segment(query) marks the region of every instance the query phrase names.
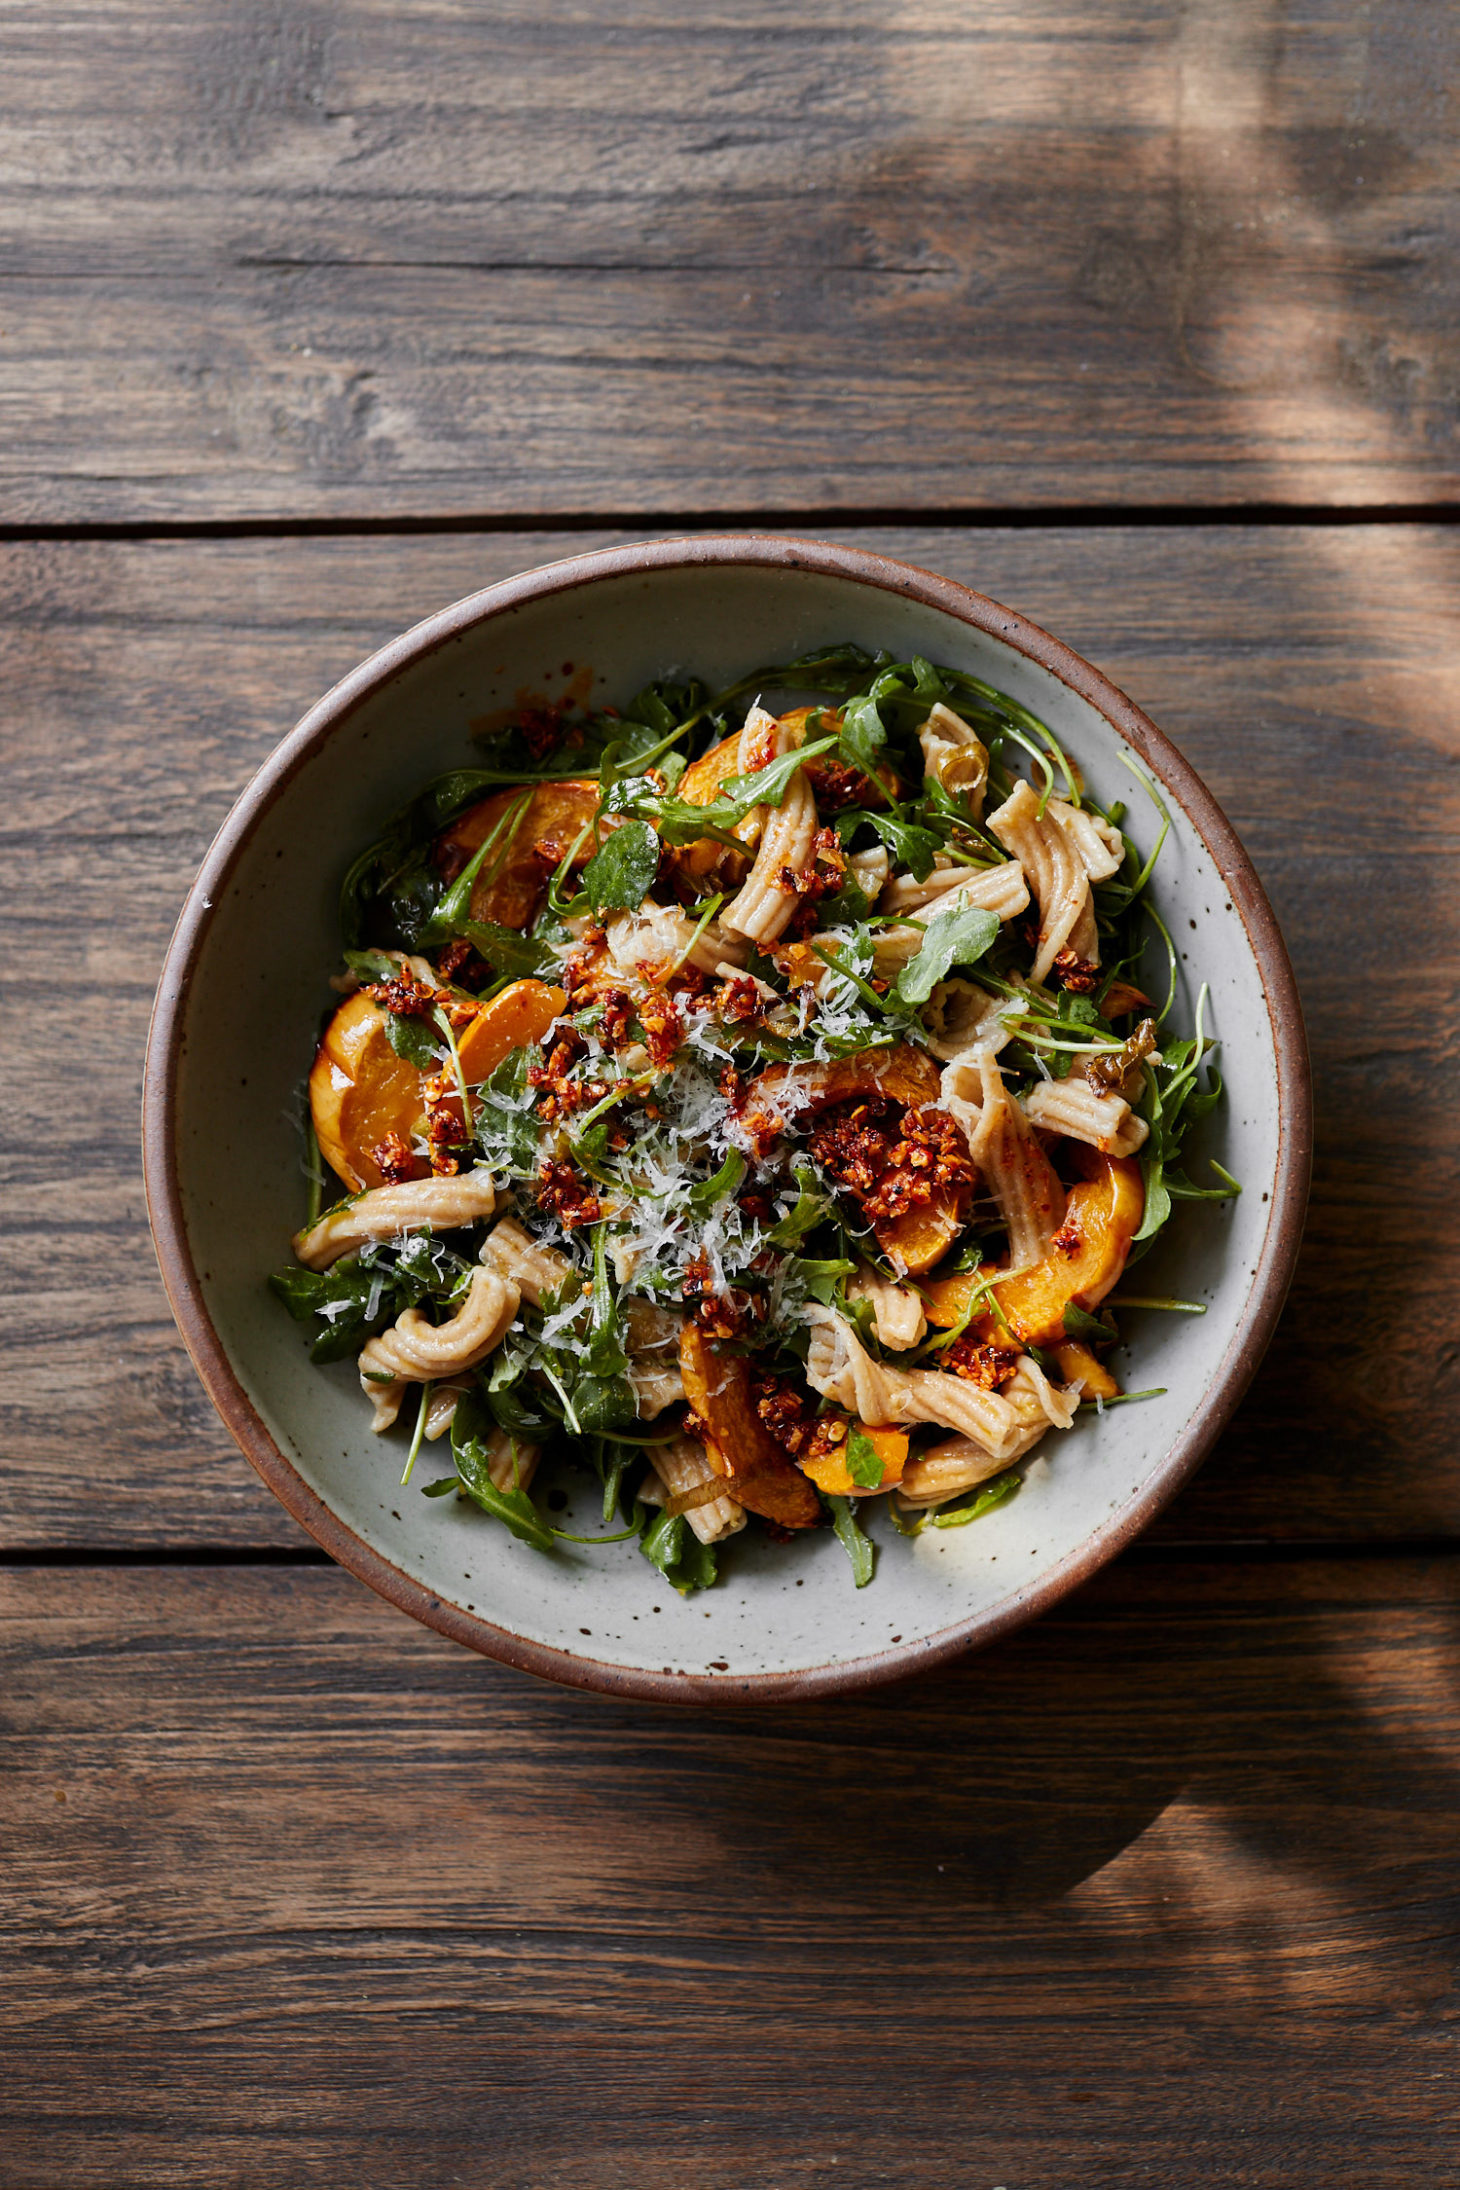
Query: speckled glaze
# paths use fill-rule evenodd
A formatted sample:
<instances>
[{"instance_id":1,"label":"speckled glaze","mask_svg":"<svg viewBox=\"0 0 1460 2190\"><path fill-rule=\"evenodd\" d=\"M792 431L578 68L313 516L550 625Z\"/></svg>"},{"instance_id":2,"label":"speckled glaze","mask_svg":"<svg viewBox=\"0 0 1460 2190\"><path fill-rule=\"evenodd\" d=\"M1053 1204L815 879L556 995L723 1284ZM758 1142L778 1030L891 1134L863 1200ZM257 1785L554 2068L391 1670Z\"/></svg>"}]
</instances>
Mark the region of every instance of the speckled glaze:
<instances>
[{"instance_id":1,"label":"speckled glaze","mask_svg":"<svg viewBox=\"0 0 1460 2190\"><path fill-rule=\"evenodd\" d=\"M256 777L221 830L184 908L160 985L147 1058L144 1131L148 1198L163 1276L185 1341L220 1412L260 1476L330 1554L405 1611L484 1654L578 1686L686 1701L801 1697L895 1678L990 1639L1044 1609L1129 1542L1194 1469L1229 1417L1271 1337L1297 1254L1309 1171L1310 1090L1301 1018L1289 964L1263 891L1231 828L1193 771L1148 719L1090 666L1012 610L922 570L840 546L751 535L660 542L569 559L490 588L422 623L364 663L316 705ZM1048 720L1102 800L1127 799L1138 839L1152 842L1155 820L1126 759L1131 752L1160 783L1175 824L1157 872L1156 901L1182 952L1182 1024L1206 978L1229 1091L1199 1145L1245 1182L1236 1203L1187 1205L1140 1269L1141 1293L1176 1292L1209 1304L1202 1318L1129 1310L1117 1369L1128 1389L1165 1386L1165 1395L1049 1437L1019 1497L974 1526L902 1540L877 1520L875 1582L856 1593L842 1549L825 1530L784 1546L744 1537L729 1545L717 1589L683 1602L628 1544L540 1556L468 1505L399 1489L400 1444L372 1438L352 1365L320 1370L263 1282L300 1219L303 1191L293 1110L337 957L336 888L350 857L429 776L471 761L471 725L524 690L562 690L565 664L592 665L595 698L618 701L652 677L690 669L715 682L843 638L957 664L1004 689ZM441 1474L426 1447L416 1480Z\"/></svg>"}]
</instances>

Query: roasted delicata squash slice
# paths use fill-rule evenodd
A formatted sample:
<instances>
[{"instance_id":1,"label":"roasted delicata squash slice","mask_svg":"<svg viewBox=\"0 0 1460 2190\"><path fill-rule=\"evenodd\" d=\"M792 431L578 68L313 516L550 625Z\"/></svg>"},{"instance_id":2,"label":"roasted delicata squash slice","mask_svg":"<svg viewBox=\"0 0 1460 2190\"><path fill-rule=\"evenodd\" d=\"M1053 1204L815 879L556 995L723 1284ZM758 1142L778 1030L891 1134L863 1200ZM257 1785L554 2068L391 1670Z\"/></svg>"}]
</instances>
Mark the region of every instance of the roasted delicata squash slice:
<instances>
[{"instance_id":1,"label":"roasted delicata squash slice","mask_svg":"<svg viewBox=\"0 0 1460 2190\"><path fill-rule=\"evenodd\" d=\"M335 1013L319 1045L309 1079L311 1116L321 1153L328 1165L356 1192L389 1183L378 1156L392 1138L408 1147L423 1129L427 1104L424 1074L391 1046L387 1013L362 989L348 998ZM469 1087L486 1080L511 1051L540 1041L568 1001L562 990L530 978L513 983L481 1007L456 1037L463 1075Z\"/></svg>"},{"instance_id":2,"label":"roasted delicata squash slice","mask_svg":"<svg viewBox=\"0 0 1460 2190\"><path fill-rule=\"evenodd\" d=\"M826 1495L865 1496L889 1490L900 1483L908 1457L909 1437L907 1430L896 1427L853 1422L849 1427L848 1442L852 1432L858 1432L867 1439L882 1464L883 1474L877 1485L856 1484L848 1468L845 1442L826 1454L801 1463L804 1473Z\"/></svg>"},{"instance_id":3,"label":"roasted delicata squash slice","mask_svg":"<svg viewBox=\"0 0 1460 2190\"><path fill-rule=\"evenodd\" d=\"M874 1220L873 1229L879 1245L897 1270L918 1277L935 1267L947 1254L963 1230L967 1195L954 1189L937 1189L928 1201L914 1204L894 1218Z\"/></svg>"},{"instance_id":4,"label":"roasted delicata squash slice","mask_svg":"<svg viewBox=\"0 0 1460 2190\"><path fill-rule=\"evenodd\" d=\"M925 1053L905 1044L812 1065L773 1066L751 1083L741 1113L741 1126L759 1149L766 1150L788 1126L800 1132L808 1118L841 1103L888 1101L916 1110L937 1102L941 1084L940 1068ZM873 1230L880 1247L898 1270L919 1275L938 1264L961 1232L968 1196L966 1188L940 1185L930 1196L895 1215L873 1218Z\"/></svg>"},{"instance_id":5,"label":"roasted delicata squash slice","mask_svg":"<svg viewBox=\"0 0 1460 2190\"><path fill-rule=\"evenodd\" d=\"M703 1428L703 1442L716 1472L724 1477L731 1495L745 1508L790 1529L815 1526L821 1511L816 1491L761 1419L756 1409L751 1364L744 1356L716 1352L710 1338L692 1321L686 1321L680 1335L680 1361L686 1400Z\"/></svg>"},{"instance_id":6,"label":"roasted delicata squash slice","mask_svg":"<svg viewBox=\"0 0 1460 2190\"><path fill-rule=\"evenodd\" d=\"M769 1147L788 1127L833 1105L859 1100L886 1099L908 1107L920 1107L937 1101L941 1085L941 1069L927 1054L903 1043L824 1063L775 1065L756 1077L747 1089L740 1113L741 1127L760 1146Z\"/></svg>"},{"instance_id":7,"label":"roasted delicata squash slice","mask_svg":"<svg viewBox=\"0 0 1460 2190\"><path fill-rule=\"evenodd\" d=\"M1065 1340L1064 1311L1070 1304L1089 1311L1099 1305L1119 1280L1144 1209L1144 1195L1139 1164L1131 1159L1105 1156L1090 1151L1087 1160L1087 1176L1069 1188L1064 1220L1041 1263L995 1283L991 1291L1009 1331L1023 1344L1054 1348ZM997 1273L988 1269L927 1283L922 1289L929 1323L948 1329L961 1322L981 1283ZM991 1316L977 1320L992 1336L999 1319Z\"/></svg>"},{"instance_id":8,"label":"roasted delicata squash slice","mask_svg":"<svg viewBox=\"0 0 1460 2190\"><path fill-rule=\"evenodd\" d=\"M586 864L596 849L593 826L600 802L600 785L587 779L540 784L527 793L527 786L499 791L465 811L435 841L435 858L445 873L455 876L499 827L503 830L472 886L471 918L518 930L527 927L539 908L551 873L580 838L574 866Z\"/></svg>"}]
</instances>

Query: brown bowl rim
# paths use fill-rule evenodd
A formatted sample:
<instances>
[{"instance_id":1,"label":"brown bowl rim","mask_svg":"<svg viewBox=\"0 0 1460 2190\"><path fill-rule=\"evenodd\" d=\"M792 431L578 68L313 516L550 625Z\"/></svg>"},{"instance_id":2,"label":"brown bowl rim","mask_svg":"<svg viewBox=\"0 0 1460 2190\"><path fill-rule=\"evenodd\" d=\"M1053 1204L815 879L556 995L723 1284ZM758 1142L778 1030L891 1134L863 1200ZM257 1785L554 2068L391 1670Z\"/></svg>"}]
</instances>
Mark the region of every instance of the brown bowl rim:
<instances>
[{"instance_id":1,"label":"brown bowl rim","mask_svg":"<svg viewBox=\"0 0 1460 2190\"><path fill-rule=\"evenodd\" d=\"M915 565L846 544L758 534L717 534L620 545L578 555L510 577L444 608L387 643L325 693L259 769L223 823L188 894L167 954L149 1029L144 1078L143 1147L147 1203L163 1281L181 1334L207 1391L246 1458L293 1517L336 1560L399 1609L460 1644L516 1668L583 1689L680 1703L777 1701L845 1692L905 1677L991 1641L1047 1610L1125 1548L1189 1479L1229 1420L1270 1342L1291 1281L1301 1239L1311 1160L1311 1080L1301 1008L1291 965L1266 894L1231 825L1195 770L1141 709L1089 663L1024 616L973 590ZM1189 818L1218 868L1257 959L1272 1030L1278 1080L1278 1159L1263 1247L1238 1325L1204 1395L1199 1419L1190 1420L1135 1499L1040 1578L995 1608L972 1614L929 1637L838 1663L745 1675L633 1669L527 1639L440 1599L347 1528L285 1457L244 1391L207 1310L185 1229L176 1159L176 1082L185 1005L218 903L255 828L294 774L361 702L402 670L493 615L607 578L679 568L730 565L811 570L917 600L1022 651L1088 701L1141 757Z\"/></svg>"}]
</instances>

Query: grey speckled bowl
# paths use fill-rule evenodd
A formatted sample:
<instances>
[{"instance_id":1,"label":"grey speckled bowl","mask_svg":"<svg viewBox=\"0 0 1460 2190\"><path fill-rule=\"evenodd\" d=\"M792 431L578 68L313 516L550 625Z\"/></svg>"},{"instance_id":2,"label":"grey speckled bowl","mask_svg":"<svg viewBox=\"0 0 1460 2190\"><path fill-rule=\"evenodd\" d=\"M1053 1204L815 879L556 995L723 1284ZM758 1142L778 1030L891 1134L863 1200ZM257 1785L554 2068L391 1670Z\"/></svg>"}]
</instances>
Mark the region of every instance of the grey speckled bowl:
<instances>
[{"instance_id":1,"label":"grey speckled bowl","mask_svg":"<svg viewBox=\"0 0 1460 2190\"><path fill-rule=\"evenodd\" d=\"M1262 888L1227 822L1195 774L1145 716L1085 662L1015 613L936 575L842 546L738 536L674 541L594 553L522 575L445 609L372 657L319 702L258 774L218 835L183 911L160 986L146 1066L145 1145L149 1203L164 1278L187 1345L220 1412L262 1478L329 1553L406 1612L487 1655L580 1686L684 1700L802 1696L892 1679L990 1639L1047 1607L1128 1543L1195 1468L1231 1414L1273 1331L1297 1253L1309 1169L1310 1098L1303 1032L1291 971ZM1236 1203L1187 1205L1141 1270L1141 1292L1175 1291L1209 1304L1203 1318L1130 1311L1123 1382L1167 1392L1050 1438L1020 1497L975 1526L900 1540L882 1519L874 1584L855 1593L840 1545L824 1530L786 1546L741 1538L730 1547L718 1588L682 1603L629 1544L540 1556L468 1505L399 1490L400 1448L371 1436L351 1365L320 1371L264 1283L299 1219L303 1184L291 1113L337 953L336 886L353 853L426 778L471 759L471 723L568 663L592 665L595 695L610 702L677 668L720 681L845 637L975 670L1049 720L1102 799L1126 798L1147 842L1153 826L1124 757L1132 750L1161 784L1175 819L1155 893L1191 976L1209 980L1230 1095L1207 1126L1204 1146L1245 1183Z\"/></svg>"}]
</instances>

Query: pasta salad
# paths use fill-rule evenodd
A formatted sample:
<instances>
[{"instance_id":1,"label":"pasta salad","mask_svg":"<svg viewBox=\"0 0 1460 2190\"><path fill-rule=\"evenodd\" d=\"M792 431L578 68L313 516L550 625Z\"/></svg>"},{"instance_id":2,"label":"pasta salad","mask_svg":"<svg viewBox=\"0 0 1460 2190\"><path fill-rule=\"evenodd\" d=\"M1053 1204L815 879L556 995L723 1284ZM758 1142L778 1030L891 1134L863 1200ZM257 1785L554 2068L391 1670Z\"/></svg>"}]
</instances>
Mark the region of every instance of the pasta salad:
<instances>
[{"instance_id":1,"label":"pasta salad","mask_svg":"<svg viewBox=\"0 0 1460 2190\"><path fill-rule=\"evenodd\" d=\"M424 1445L448 1438L453 1470L423 1488L469 1501L535 1548L631 1540L680 1592L713 1584L723 1548L751 1525L780 1540L829 1522L863 1585L873 1574L872 1502L902 1534L966 1524L1015 1494L1026 1458L1049 1432L1128 1398L1110 1368L1121 1279L1182 1202L1238 1192L1221 1167L1201 1186L1180 1165L1183 1136L1220 1098L1201 990L1190 1035L1170 1033L1178 958L1148 891L1168 823L1157 790L1130 762L1161 824L1144 855L1038 717L976 676L842 645L749 675L713 696L698 681L654 683L620 708L527 707L485 741L481 764L432 781L353 864L342 887L343 970L307 1083L308 1217L272 1287L311 1334L314 1361L355 1360L374 1429L407 1439L406 1482ZM602 1533L566 1530L559 1463L601 1486Z\"/></svg>"}]
</instances>

